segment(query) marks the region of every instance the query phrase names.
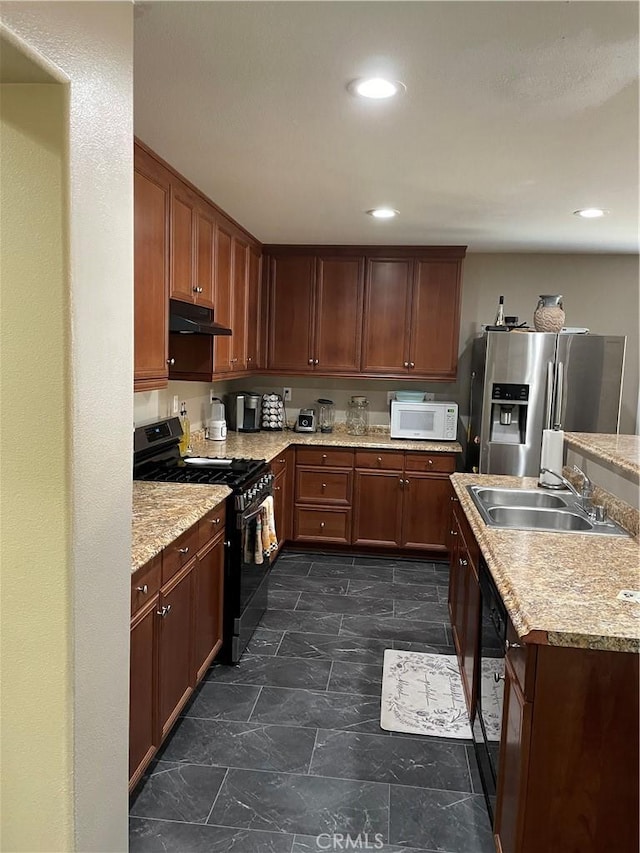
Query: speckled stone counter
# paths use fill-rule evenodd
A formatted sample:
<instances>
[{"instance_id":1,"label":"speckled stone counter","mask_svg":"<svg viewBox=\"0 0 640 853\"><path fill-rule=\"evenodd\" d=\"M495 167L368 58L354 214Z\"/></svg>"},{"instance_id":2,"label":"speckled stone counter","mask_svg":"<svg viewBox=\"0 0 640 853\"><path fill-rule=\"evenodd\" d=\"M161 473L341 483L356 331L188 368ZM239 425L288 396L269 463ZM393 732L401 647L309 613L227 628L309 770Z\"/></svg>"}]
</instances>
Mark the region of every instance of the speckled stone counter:
<instances>
[{"instance_id":1,"label":"speckled stone counter","mask_svg":"<svg viewBox=\"0 0 640 853\"><path fill-rule=\"evenodd\" d=\"M198 455L214 457L238 457L271 460L284 451L289 445L304 446L325 446L368 449L418 451L432 453L439 452L458 453L462 450L458 442L391 439L388 434L381 433L356 436L340 431L326 434L318 433L297 433L293 431L249 433L229 432L225 442L205 440L202 433L195 435L192 441L192 455Z\"/></svg>"},{"instance_id":2,"label":"speckled stone counter","mask_svg":"<svg viewBox=\"0 0 640 853\"><path fill-rule=\"evenodd\" d=\"M231 494L231 490L225 486L214 486L190 484L157 483L133 481L133 526L132 549L132 573L142 566L201 518L210 510Z\"/></svg>"},{"instance_id":3,"label":"speckled stone counter","mask_svg":"<svg viewBox=\"0 0 640 853\"><path fill-rule=\"evenodd\" d=\"M565 445L584 452L606 463L636 476L640 476L640 436L632 435L622 435L578 433L565 433Z\"/></svg>"},{"instance_id":4,"label":"speckled stone counter","mask_svg":"<svg viewBox=\"0 0 640 853\"><path fill-rule=\"evenodd\" d=\"M532 489L537 487L537 479L487 475L453 474L450 479L519 636L530 641L554 645L629 652L640 652L640 605L616 599L621 589L640 589L640 549L637 539L575 533L551 533L490 528L485 525L467 490L468 485L477 485Z\"/></svg>"}]
</instances>

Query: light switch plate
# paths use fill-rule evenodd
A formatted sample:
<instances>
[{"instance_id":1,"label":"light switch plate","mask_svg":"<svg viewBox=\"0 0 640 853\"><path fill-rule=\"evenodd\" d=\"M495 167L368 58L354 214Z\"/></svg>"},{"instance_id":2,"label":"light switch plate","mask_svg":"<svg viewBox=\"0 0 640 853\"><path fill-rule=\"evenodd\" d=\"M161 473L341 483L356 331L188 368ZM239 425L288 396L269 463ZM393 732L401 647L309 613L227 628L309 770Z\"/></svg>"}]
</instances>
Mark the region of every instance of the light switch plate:
<instances>
[{"instance_id":1,"label":"light switch plate","mask_svg":"<svg viewBox=\"0 0 640 853\"><path fill-rule=\"evenodd\" d=\"M617 600L622 600L640 604L640 590L621 590L617 596Z\"/></svg>"}]
</instances>

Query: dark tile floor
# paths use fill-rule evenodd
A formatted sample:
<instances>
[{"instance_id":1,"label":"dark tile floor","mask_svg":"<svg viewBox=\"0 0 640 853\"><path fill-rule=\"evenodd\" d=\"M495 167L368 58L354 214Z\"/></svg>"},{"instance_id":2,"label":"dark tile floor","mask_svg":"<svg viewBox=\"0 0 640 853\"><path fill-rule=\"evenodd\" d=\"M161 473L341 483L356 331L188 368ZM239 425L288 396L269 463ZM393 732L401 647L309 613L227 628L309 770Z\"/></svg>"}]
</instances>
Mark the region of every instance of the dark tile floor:
<instances>
[{"instance_id":1,"label":"dark tile floor","mask_svg":"<svg viewBox=\"0 0 640 853\"><path fill-rule=\"evenodd\" d=\"M383 652L390 648L453 654L446 606L448 570L443 564L287 551L280 556L271 576L269 608L238 667L213 665L131 802L130 853L314 853L344 849L378 850L382 853L493 853L494 847L470 742L388 733L379 727ZM345 847L347 834L360 847Z\"/></svg>"}]
</instances>

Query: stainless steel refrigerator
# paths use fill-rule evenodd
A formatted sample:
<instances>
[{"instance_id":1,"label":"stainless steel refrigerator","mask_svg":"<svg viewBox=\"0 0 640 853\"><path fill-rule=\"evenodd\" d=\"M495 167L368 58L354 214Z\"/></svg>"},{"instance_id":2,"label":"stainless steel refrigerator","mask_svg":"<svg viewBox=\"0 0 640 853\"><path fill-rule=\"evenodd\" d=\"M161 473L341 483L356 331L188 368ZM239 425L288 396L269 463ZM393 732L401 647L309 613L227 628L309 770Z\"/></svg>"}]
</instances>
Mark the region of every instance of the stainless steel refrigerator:
<instances>
[{"instance_id":1,"label":"stainless steel refrigerator","mask_svg":"<svg viewBox=\"0 0 640 853\"><path fill-rule=\"evenodd\" d=\"M467 470L485 473L537 476L539 472L543 429L555 427L574 432L617 433L619 420L626 337L583 334L500 332L485 333L474 341L471 378L469 440L467 451Z\"/></svg>"}]
</instances>

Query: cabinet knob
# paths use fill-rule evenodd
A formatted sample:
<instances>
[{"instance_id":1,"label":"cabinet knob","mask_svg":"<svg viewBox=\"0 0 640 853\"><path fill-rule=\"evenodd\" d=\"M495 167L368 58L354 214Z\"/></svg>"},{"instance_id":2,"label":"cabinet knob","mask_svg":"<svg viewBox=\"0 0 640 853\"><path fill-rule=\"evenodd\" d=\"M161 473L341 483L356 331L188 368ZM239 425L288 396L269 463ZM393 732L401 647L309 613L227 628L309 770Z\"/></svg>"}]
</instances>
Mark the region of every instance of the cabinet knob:
<instances>
[{"instance_id":1,"label":"cabinet knob","mask_svg":"<svg viewBox=\"0 0 640 853\"><path fill-rule=\"evenodd\" d=\"M410 481L407 479L405 479L404 482L405 486L408 488L410 484Z\"/></svg>"},{"instance_id":2,"label":"cabinet knob","mask_svg":"<svg viewBox=\"0 0 640 853\"><path fill-rule=\"evenodd\" d=\"M308 364L311 365L315 362L314 361L311 357L309 360L308 358Z\"/></svg>"},{"instance_id":3,"label":"cabinet knob","mask_svg":"<svg viewBox=\"0 0 640 853\"><path fill-rule=\"evenodd\" d=\"M415 364L414 362L410 362L409 365L410 368L415 368Z\"/></svg>"},{"instance_id":4,"label":"cabinet knob","mask_svg":"<svg viewBox=\"0 0 640 853\"><path fill-rule=\"evenodd\" d=\"M325 460L327 459L327 454L322 454L322 459Z\"/></svg>"},{"instance_id":5,"label":"cabinet knob","mask_svg":"<svg viewBox=\"0 0 640 853\"><path fill-rule=\"evenodd\" d=\"M171 357L173 358L168 358L166 363L171 366L175 364L175 358Z\"/></svg>"},{"instance_id":6,"label":"cabinet knob","mask_svg":"<svg viewBox=\"0 0 640 853\"><path fill-rule=\"evenodd\" d=\"M382 457L378 456L377 458L377 462L380 463L382 463Z\"/></svg>"},{"instance_id":7,"label":"cabinet knob","mask_svg":"<svg viewBox=\"0 0 640 853\"><path fill-rule=\"evenodd\" d=\"M404 367L407 368L409 367L409 362L407 361L404 362Z\"/></svg>"},{"instance_id":8,"label":"cabinet knob","mask_svg":"<svg viewBox=\"0 0 640 853\"><path fill-rule=\"evenodd\" d=\"M314 359L314 365L318 365L319 363L319 359Z\"/></svg>"},{"instance_id":9,"label":"cabinet knob","mask_svg":"<svg viewBox=\"0 0 640 853\"><path fill-rule=\"evenodd\" d=\"M494 675L494 680L497 684L498 683L505 680L505 678L504 674L499 674L498 672L494 672L493 677Z\"/></svg>"},{"instance_id":10,"label":"cabinet knob","mask_svg":"<svg viewBox=\"0 0 640 853\"><path fill-rule=\"evenodd\" d=\"M321 486L323 491L324 490L326 489L326 483L322 483Z\"/></svg>"},{"instance_id":11,"label":"cabinet knob","mask_svg":"<svg viewBox=\"0 0 640 853\"><path fill-rule=\"evenodd\" d=\"M279 459L278 462L280 464L284 464L286 460L283 458L281 459Z\"/></svg>"},{"instance_id":12,"label":"cabinet knob","mask_svg":"<svg viewBox=\"0 0 640 853\"><path fill-rule=\"evenodd\" d=\"M136 592L137 591L145 595L148 593L148 586L149 585L145 584L136 588Z\"/></svg>"},{"instance_id":13,"label":"cabinet knob","mask_svg":"<svg viewBox=\"0 0 640 853\"><path fill-rule=\"evenodd\" d=\"M186 555L189 551L189 546L185 546L187 547L177 549L180 554Z\"/></svg>"},{"instance_id":14,"label":"cabinet knob","mask_svg":"<svg viewBox=\"0 0 640 853\"><path fill-rule=\"evenodd\" d=\"M400 487L401 485L401 488L404 484L404 481L401 477L399 480Z\"/></svg>"},{"instance_id":15,"label":"cabinet knob","mask_svg":"<svg viewBox=\"0 0 640 853\"><path fill-rule=\"evenodd\" d=\"M450 501L457 502L458 502L458 498L455 496L450 496Z\"/></svg>"},{"instance_id":16,"label":"cabinet knob","mask_svg":"<svg viewBox=\"0 0 640 853\"><path fill-rule=\"evenodd\" d=\"M431 466L433 465L433 461L432 459L428 459L428 465Z\"/></svg>"},{"instance_id":17,"label":"cabinet knob","mask_svg":"<svg viewBox=\"0 0 640 853\"><path fill-rule=\"evenodd\" d=\"M467 560L460 558L459 557L459 562L460 566L467 566Z\"/></svg>"},{"instance_id":18,"label":"cabinet knob","mask_svg":"<svg viewBox=\"0 0 640 853\"><path fill-rule=\"evenodd\" d=\"M325 525L325 522L320 522L320 528L323 529L324 529Z\"/></svg>"},{"instance_id":19,"label":"cabinet knob","mask_svg":"<svg viewBox=\"0 0 640 853\"><path fill-rule=\"evenodd\" d=\"M249 356L247 358L247 363L249 363L253 361L253 358Z\"/></svg>"},{"instance_id":20,"label":"cabinet knob","mask_svg":"<svg viewBox=\"0 0 640 853\"><path fill-rule=\"evenodd\" d=\"M168 606L162 606L161 610L156 611L157 615L158 615L163 618L164 618L170 613L171 609L171 605L166 605Z\"/></svg>"},{"instance_id":21,"label":"cabinet knob","mask_svg":"<svg viewBox=\"0 0 640 853\"><path fill-rule=\"evenodd\" d=\"M193 292L197 294L201 293L203 292L203 288L198 286L194 286L196 287L193 287Z\"/></svg>"},{"instance_id":22,"label":"cabinet knob","mask_svg":"<svg viewBox=\"0 0 640 853\"><path fill-rule=\"evenodd\" d=\"M507 651L511 649L519 649L524 647L523 644L519 643L512 643L508 640L505 641L506 649Z\"/></svg>"},{"instance_id":23,"label":"cabinet knob","mask_svg":"<svg viewBox=\"0 0 640 853\"><path fill-rule=\"evenodd\" d=\"M238 362L238 358L233 358L229 361L233 364L234 364Z\"/></svg>"},{"instance_id":24,"label":"cabinet knob","mask_svg":"<svg viewBox=\"0 0 640 853\"><path fill-rule=\"evenodd\" d=\"M454 536L458 536L457 531L453 530L450 530L450 535Z\"/></svg>"},{"instance_id":25,"label":"cabinet knob","mask_svg":"<svg viewBox=\"0 0 640 853\"><path fill-rule=\"evenodd\" d=\"M221 519L219 518L215 518L217 519L210 519L210 523L217 525L219 524Z\"/></svg>"},{"instance_id":26,"label":"cabinet knob","mask_svg":"<svg viewBox=\"0 0 640 853\"><path fill-rule=\"evenodd\" d=\"M282 489L281 488L280 486L274 486L274 491L278 491Z\"/></svg>"}]
</instances>

